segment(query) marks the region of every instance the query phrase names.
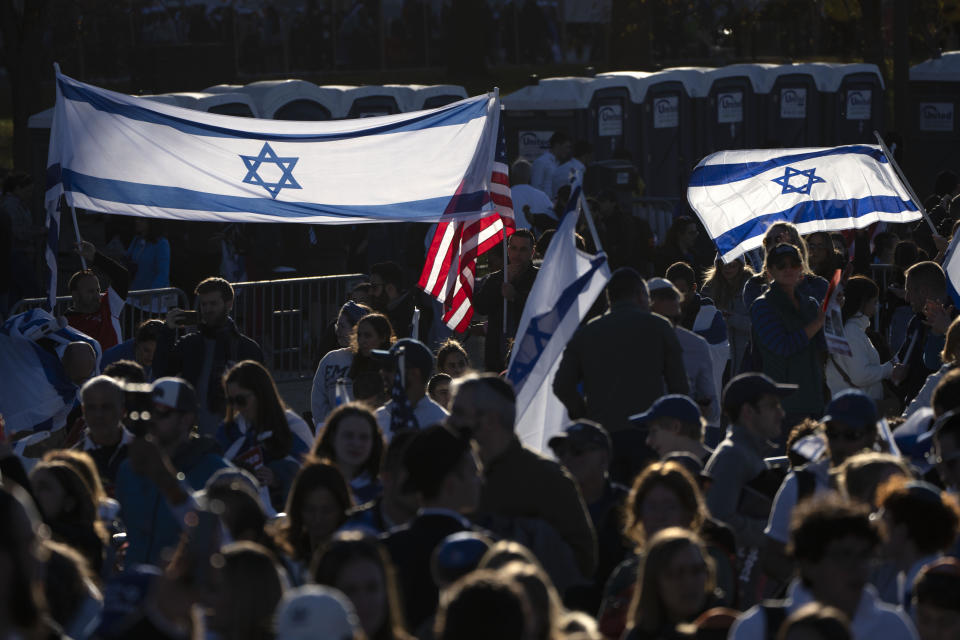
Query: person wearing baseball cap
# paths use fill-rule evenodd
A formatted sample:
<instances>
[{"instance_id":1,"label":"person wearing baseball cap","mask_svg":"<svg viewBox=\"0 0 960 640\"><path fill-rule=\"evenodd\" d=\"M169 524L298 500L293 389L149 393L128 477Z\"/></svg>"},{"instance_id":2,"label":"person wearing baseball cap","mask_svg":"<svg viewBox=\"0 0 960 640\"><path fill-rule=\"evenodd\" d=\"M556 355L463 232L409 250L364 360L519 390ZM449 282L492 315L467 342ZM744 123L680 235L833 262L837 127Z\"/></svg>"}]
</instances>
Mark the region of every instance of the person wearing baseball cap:
<instances>
[{"instance_id":1,"label":"person wearing baseball cap","mask_svg":"<svg viewBox=\"0 0 960 640\"><path fill-rule=\"evenodd\" d=\"M749 485L768 471L763 457L769 440L780 436L784 413L780 399L788 397L798 389L796 385L778 384L766 375L755 373L745 373L735 377L727 383L723 393L723 408L731 422L727 435L710 457L703 474L711 479L706 495L707 506L713 517L733 528L738 547L760 547L764 542L764 532L770 507L779 481L760 496ZM745 492L751 499L741 500Z\"/></svg>"},{"instance_id":2,"label":"person wearing baseball cap","mask_svg":"<svg viewBox=\"0 0 960 640\"><path fill-rule=\"evenodd\" d=\"M207 481L216 471L230 465L219 453L217 444L212 438L194 435L199 405L197 395L192 385L182 378L164 377L151 384L153 411L149 411L147 433L135 438L129 444L128 459L122 463L117 473L116 497L121 507L120 516L127 526L129 545L126 554L127 566L140 563L159 564L165 551L174 548L179 541L182 525L175 513L180 513L194 491L203 489Z\"/></svg>"},{"instance_id":3,"label":"person wearing baseball cap","mask_svg":"<svg viewBox=\"0 0 960 640\"><path fill-rule=\"evenodd\" d=\"M550 438L548 444L560 462L575 479L588 509L598 539L598 564L591 587L577 588L575 592L567 591L568 602L574 602L585 610L598 610L600 604L604 586L611 573L625 557L628 550L623 541L621 511L630 489L611 480L609 474L612 447L609 433L598 423L584 419L567 426L561 433Z\"/></svg>"},{"instance_id":4,"label":"person wearing baseball cap","mask_svg":"<svg viewBox=\"0 0 960 640\"><path fill-rule=\"evenodd\" d=\"M713 451L704 445L704 433L706 423L697 404L688 396L680 394L669 394L658 399L646 412L631 416L631 421L639 425L646 425L648 429L646 442L662 459L672 452L686 452L691 454L704 464Z\"/></svg>"},{"instance_id":5,"label":"person wearing baseball cap","mask_svg":"<svg viewBox=\"0 0 960 640\"><path fill-rule=\"evenodd\" d=\"M403 428L422 428L432 424L444 422L449 414L444 408L432 400L426 392L428 383L434 368L434 357L429 348L418 340L411 338L402 338L394 343L389 350L373 350L372 354L383 361L382 373L386 384L391 390L391 400L377 409L376 416L387 443L396 431ZM404 386L402 394L396 380L397 367L402 360L404 369L403 382Z\"/></svg>"}]
</instances>

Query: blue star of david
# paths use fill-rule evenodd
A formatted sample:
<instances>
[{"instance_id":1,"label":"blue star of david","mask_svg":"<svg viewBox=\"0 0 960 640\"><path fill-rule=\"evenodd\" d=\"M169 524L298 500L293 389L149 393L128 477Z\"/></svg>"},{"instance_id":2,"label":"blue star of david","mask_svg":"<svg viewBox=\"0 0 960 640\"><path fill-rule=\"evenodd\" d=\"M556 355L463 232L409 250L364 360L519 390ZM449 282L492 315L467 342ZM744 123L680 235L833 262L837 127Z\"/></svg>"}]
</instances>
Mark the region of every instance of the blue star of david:
<instances>
[{"instance_id":1,"label":"blue star of david","mask_svg":"<svg viewBox=\"0 0 960 640\"><path fill-rule=\"evenodd\" d=\"M258 185L266 189L274 200L283 188L302 189L292 175L292 171L299 158L293 157L280 158L267 142L265 143L257 156L240 156L248 171L242 183ZM262 164L276 164L282 173L277 182L266 182L258 173Z\"/></svg>"},{"instance_id":2,"label":"blue star of david","mask_svg":"<svg viewBox=\"0 0 960 640\"><path fill-rule=\"evenodd\" d=\"M812 184L827 182L822 178L815 175L816 168L812 168L807 170L799 170L786 166L784 175L771 181L781 185L782 189L781 194L798 193L809 196ZM807 179L806 183L799 186L795 186L791 185L790 180L795 176L802 176Z\"/></svg>"}]
</instances>

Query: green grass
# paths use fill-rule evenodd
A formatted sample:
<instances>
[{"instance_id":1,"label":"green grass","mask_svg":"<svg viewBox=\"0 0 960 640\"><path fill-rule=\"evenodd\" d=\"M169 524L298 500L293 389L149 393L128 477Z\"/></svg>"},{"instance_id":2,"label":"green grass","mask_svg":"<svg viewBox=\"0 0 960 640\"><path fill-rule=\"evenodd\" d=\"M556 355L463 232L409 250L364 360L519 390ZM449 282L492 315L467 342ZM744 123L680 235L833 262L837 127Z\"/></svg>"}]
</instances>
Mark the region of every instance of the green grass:
<instances>
[{"instance_id":1,"label":"green grass","mask_svg":"<svg viewBox=\"0 0 960 640\"><path fill-rule=\"evenodd\" d=\"M12 168L13 164L13 123L12 119L0 119L0 167Z\"/></svg>"}]
</instances>

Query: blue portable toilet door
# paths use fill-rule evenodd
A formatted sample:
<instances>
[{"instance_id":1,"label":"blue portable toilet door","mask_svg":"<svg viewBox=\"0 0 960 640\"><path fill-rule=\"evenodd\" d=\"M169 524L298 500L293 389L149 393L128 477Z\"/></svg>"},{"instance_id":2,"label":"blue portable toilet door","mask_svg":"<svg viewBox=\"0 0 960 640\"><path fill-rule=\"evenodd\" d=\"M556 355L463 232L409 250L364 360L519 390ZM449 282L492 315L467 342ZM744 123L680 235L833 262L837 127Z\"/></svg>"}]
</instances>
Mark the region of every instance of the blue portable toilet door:
<instances>
[{"instance_id":1,"label":"blue portable toilet door","mask_svg":"<svg viewBox=\"0 0 960 640\"><path fill-rule=\"evenodd\" d=\"M644 177L647 195L658 197L680 197L684 193L686 177L690 169L699 159L695 157L694 141L693 102L687 95L681 83L670 81L651 86L644 101L643 112L643 133L641 141L644 154Z\"/></svg>"},{"instance_id":2,"label":"blue portable toilet door","mask_svg":"<svg viewBox=\"0 0 960 640\"><path fill-rule=\"evenodd\" d=\"M277 120L310 121L321 121L330 120L332 117L330 110L325 106L311 99L299 98L286 103L274 112L273 119Z\"/></svg>"},{"instance_id":3,"label":"blue portable toilet door","mask_svg":"<svg viewBox=\"0 0 960 640\"><path fill-rule=\"evenodd\" d=\"M831 145L867 143L874 144L876 140L873 131L883 131L884 91L880 78L872 74L863 73L848 76L842 81L836 99L836 106L833 112L834 121L833 126L835 133L832 140L826 142Z\"/></svg>"},{"instance_id":4,"label":"blue portable toilet door","mask_svg":"<svg viewBox=\"0 0 960 640\"><path fill-rule=\"evenodd\" d=\"M756 99L752 84L746 76L732 76L717 79L713 84L706 100L704 110L699 119L703 127L701 138L700 156L704 157L716 151L754 148L757 143L757 118Z\"/></svg>"},{"instance_id":5,"label":"blue portable toilet door","mask_svg":"<svg viewBox=\"0 0 960 640\"><path fill-rule=\"evenodd\" d=\"M821 102L819 91L812 76L808 74L786 74L777 79L769 95L767 136L762 145L771 148L813 147L823 145Z\"/></svg>"},{"instance_id":6,"label":"blue portable toilet door","mask_svg":"<svg viewBox=\"0 0 960 640\"><path fill-rule=\"evenodd\" d=\"M960 82L912 82L910 83L911 119L910 137L904 143L904 169L910 182L922 199L933 192L935 177L941 170L960 167Z\"/></svg>"},{"instance_id":7,"label":"blue portable toilet door","mask_svg":"<svg viewBox=\"0 0 960 640\"><path fill-rule=\"evenodd\" d=\"M595 160L600 161L626 157L626 147L625 143L634 120L630 117L630 100L627 89L611 87L596 90L589 111L590 126L588 130L590 134L589 141L593 144ZM637 158L630 158L636 164Z\"/></svg>"}]
</instances>

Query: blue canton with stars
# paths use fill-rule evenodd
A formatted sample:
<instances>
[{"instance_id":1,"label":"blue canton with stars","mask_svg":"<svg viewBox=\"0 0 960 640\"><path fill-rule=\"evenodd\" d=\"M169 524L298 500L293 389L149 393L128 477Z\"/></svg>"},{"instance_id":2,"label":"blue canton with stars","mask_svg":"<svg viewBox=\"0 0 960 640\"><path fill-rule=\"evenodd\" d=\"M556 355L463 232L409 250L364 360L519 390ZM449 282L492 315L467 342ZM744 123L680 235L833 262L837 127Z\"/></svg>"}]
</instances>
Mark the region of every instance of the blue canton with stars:
<instances>
[{"instance_id":1,"label":"blue canton with stars","mask_svg":"<svg viewBox=\"0 0 960 640\"><path fill-rule=\"evenodd\" d=\"M292 171L299 158L293 157L278 157L276 152L265 142L257 157L240 155L248 171L242 183L258 185L266 189L274 200L283 188L300 189L302 188L292 175ZM276 164L282 173L278 181L274 182L267 182L259 174L260 167L265 164Z\"/></svg>"},{"instance_id":2,"label":"blue canton with stars","mask_svg":"<svg viewBox=\"0 0 960 640\"><path fill-rule=\"evenodd\" d=\"M787 165L783 176L777 178L771 181L779 184L782 188L781 195L792 193L797 193L805 195L810 195L811 188L813 184L827 182L822 178L815 175L816 168L804 170L798 170ZM796 176L801 176L806 178L806 182L798 186L791 185L791 179Z\"/></svg>"}]
</instances>

